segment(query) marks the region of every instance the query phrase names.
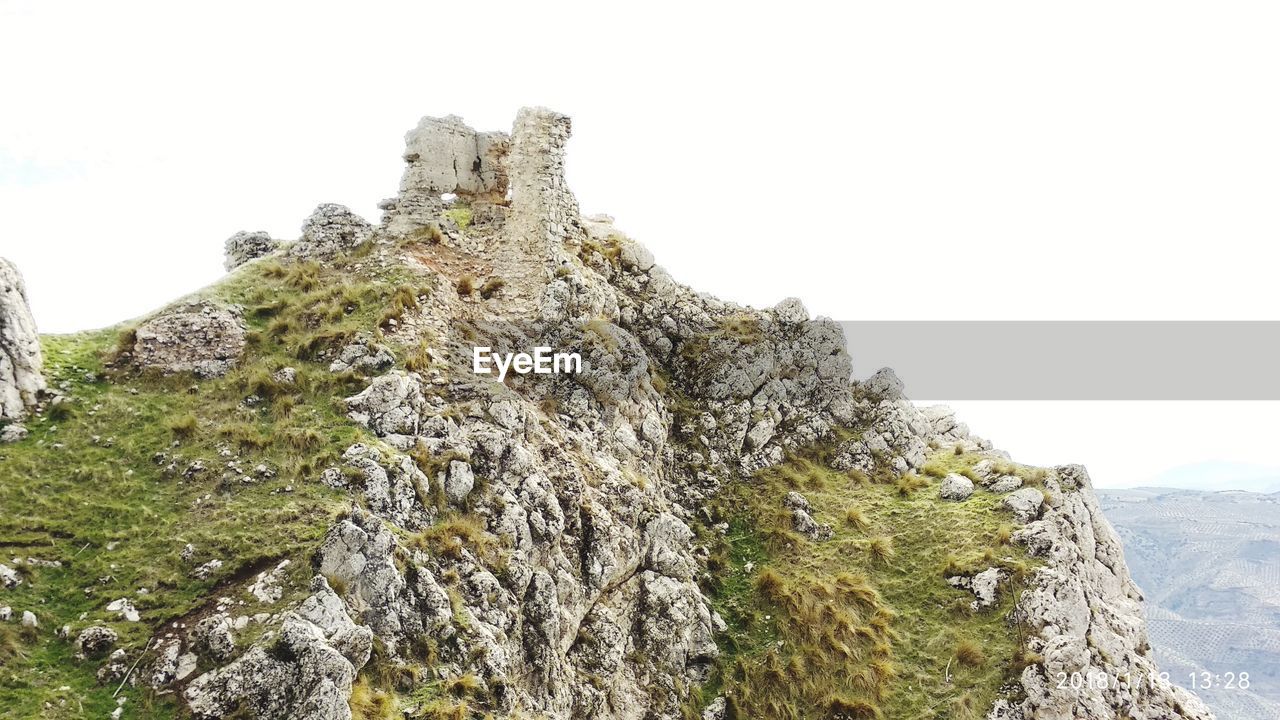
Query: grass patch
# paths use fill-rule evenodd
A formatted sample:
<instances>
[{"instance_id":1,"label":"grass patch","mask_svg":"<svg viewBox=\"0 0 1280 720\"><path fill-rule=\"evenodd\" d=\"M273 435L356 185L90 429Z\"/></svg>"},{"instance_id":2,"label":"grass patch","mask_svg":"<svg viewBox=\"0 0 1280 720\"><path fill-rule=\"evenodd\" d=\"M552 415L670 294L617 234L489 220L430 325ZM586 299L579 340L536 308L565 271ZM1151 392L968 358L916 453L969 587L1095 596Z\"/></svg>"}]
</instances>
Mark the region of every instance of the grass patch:
<instances>
[{"instance_id":1,"label":"grass patch","mask_svg":"<svg viewBox=\"0 0 1280 720\"><path fill-rule=\"evenodd\" d=\"M58 708L58 717L107 717L115 709L114 686L99 685L93 674L98 664L75 662L71 643L56 637L52 629L68 623L75 632L92 623L105 623L120 633L119 646L136 655L160 626L201 609L215 584L291 557L299 577L289 592L304 596L308 556L327 528L351 505L348 495L315 482L321 469L337 462L345 447L371 438L347 418L339 399L360 390L365 383L354 375L327 372L328 356L351 336L373 332L387 307L411 308L420 280L386 271L360 270L342 261L327 265L270 260L244 269L202 294L243 308L252 341L239 365L222 378L201 379L181 374L167 377L112 364L135 334L117 329L42 338L47 378L68 396L67 411L31 418L29 439L0 447L0 507L22 510L0 514L0 532L11 555L61 561L63 567L30 567L25 583L5 593L4 604L39 612L42 628L31 638L23 638L13 626L0 626L0 717L50 717L48 708ZM173 698L126 688L131 717L177 717ZM108 602L128 596L141 612L142 622L126 624L104 610ZM191 576L192 568L216 558L225 564L204 581ZM285 366L296 369L295 382L280 382L273 375ZM196 547L193 561L183 562L179 554L187 542ZM375 694L366 707L379 708Z\"/></svg>"},{"instance_id":2,"label":"grass patch","mask_svg":"<svg viewBox=\"0 0 1280 720\"><path fill-rule=\"evenodd\" d=\"M729 487L716 504L716 515L730 525L725 535L704 527L698 532L713 548L706 589L729 628L720 641L723 652L713 679L703 690L702 698L725 694L734 717L792 720L836 718L966 718L964 708L987 708L1023 667L1020 632L1008 622L1028 563L1021 550L1001 543L1005 521L993 497L981 494L964 503L944 503L930 493L914 492L927 481L918 477L905 495L897 482L872 482L830 469L815 452L759 473L753 485ZM1013 577L1014 591L1002 592L997 608L979 613L970 612L971 594L947 585L945 575L957 565L1003 566ZM815 520L833 525L835 538L817 543L791 532L791 520L781 501L791 489L804 493L814 507Z\"/></svg>"}]
</instances>

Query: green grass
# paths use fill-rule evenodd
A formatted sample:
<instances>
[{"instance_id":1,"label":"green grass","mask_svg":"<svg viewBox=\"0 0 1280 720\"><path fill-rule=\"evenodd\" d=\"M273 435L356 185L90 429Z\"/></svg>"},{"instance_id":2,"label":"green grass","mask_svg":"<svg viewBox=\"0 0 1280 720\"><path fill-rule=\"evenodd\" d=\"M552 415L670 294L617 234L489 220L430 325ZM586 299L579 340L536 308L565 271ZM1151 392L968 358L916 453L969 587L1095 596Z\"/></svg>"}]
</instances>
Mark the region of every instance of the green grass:
<instances>
[{"instance_id":1,"label":"green grass","mask_svg":"<svg viewBox=\"0 0 1280 720\"><path fill-rule=\"evenodd\" d=\"M1021 550L1008 545L1008 518L997 506L998 498L981 491L964 503L940 502L936 483L916 476L905 494L898 483L871 482L829 469L814 453L758 474L754 485L731 488L716 503L730 530L724 536L704 527L701 536L714 546L708 590L730 629L719 640L724 652L715 678L702 690L702 702L724 692L734 717L745 718L977 718L998 696L1000 687L1022 670L1021 636L1008 621L1029 562ZM993 565L1004 567L1013 575L994 609L975 613L968 608L973 595L945 583L946 573L977 571ZM782 500L788 490L799 490L813 503L816 521L833 525L834 539L816 543L793 532ZM977 457L955 458L955 472Z\"/></svg>"},{"instance_id":2,"label":"green grass","mask_svg":"<svg viewBox=\"0 0 1280 720\"><path fill-rule=\"evenodd\" d=\"M472 208L464 206L455 206L444 211L443 215L452 220L457 225L459 229L465 230L470 226L473 220L473 213Z\"/></svg>"},{"instance_id":3,"label":"green grass","mask_svg":"<svg viewBox=\"0 0 1280 720\"><path fill-rule=\"evenodd\" d=\"M165 376L107 364L133 336L129 328L43 338L47 378L73 401L27 423L29 439L0 447L0 530L5 556L62 561L62 568L31 568L23 584L4 593L3 604L37 613L41 626L32 638L6 630L0 638L0 718L102 718L115 709L114 686L99 685L94 675L102 660L75 662L70 641L57 638L54 629L68 623L74 633L92 623L106 623L117 631L132 661L156 630L201 608L222 583L245 580L284 557L294 557L291 600L305 593L309 553L338 515L350 505L348 496L315 481L323 467L336 463L345 447L371 438L345 416L339 399L359 391L365 383L354 375L329 373L321 354L362 332L376 332L388 309L407 313L427 289L399 276L367 277L341 265L266 262L247 268L201 294L245 307L250 343L242 363L223 378L203 380L187 375ZM129 717L176 717L175 700L128 687ZM107 603L119 597L129 597L142 613L142 623L126 623L104 612ZM225 564L204 581L190 577L191 569L215 558ZM297 383L285 386L271 375L286 365L298 369ZM193 563L184 563L178 555L187 542L197 548ZM258 478L253 468L263 464L275 474ZM187 472L198 460L206 469ZM226 468L233 458L240 472Z\"/></svg>"}]
</instances>

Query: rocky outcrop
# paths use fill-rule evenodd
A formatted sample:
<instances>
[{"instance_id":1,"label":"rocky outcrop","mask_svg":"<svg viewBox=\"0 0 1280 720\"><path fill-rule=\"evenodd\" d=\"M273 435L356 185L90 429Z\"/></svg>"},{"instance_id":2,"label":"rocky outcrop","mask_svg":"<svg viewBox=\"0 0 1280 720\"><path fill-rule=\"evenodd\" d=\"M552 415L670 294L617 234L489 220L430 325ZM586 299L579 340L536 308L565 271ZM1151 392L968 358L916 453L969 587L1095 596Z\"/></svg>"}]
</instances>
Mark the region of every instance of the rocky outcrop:
<instances>
[{"instance_id":1,"label":"rocky outcrop","mask_svg":"<svg viewBox=\"0 0 1280 720\"><path fill-rule=\"evenodd\" d=\"M47 387L41 371L43 362L38 334L29 307L24 283L16 267L7 260L0 258L0 424L22 421L37 403L40 393Z\"/></svg>"},{"instance_id":2,"label":"rocky outcrop","mask_svg":"<svg viewBox=\"0 0 1280 720\"><path fill-rule=\"evenodd\" d=\"M330 258L342 252L351 250L370 240L373 233L373 227L365 220L343 205L327 203L318 206L303 224L301 237L290 248L288 252L295 256L321 259Z\"/></svg>"},{"instance_id":3,"label":"rocky outcrop","mask_svg":"<svg viewBox=\"0 0 1280 720\"><path fill-rule=\"evenodd\" d=\"M131 356L136 366L157 370L164 373L190 372L199 377L214 377L223 375L234 366L244 351L246 340L246 331L241 317L233 310L205 300L178 304L143 322L136 330Z\"/></svg>"},{"instance_id":4,"label":"rocky outcrop","mask_svg":"<svg viewBox=\"0 0 1280 720\"><path fill-rule=\"evenodd\" d=\"M373 637L369 630L352 622L342 602L321 576L313 581L313 594L295 611L286 613L278 629L267 633L252 647L232 663L197 677L185 688L184 695L193 717L209 720L226 717L238 712L260 718L307 718L315 720L348 720L352 717L349 702L356 673L369 660ZM219 621L214 621L211 632L216 632Z\"/></svg>"},{"instance_id":5,"label":"rocky outcrop","mask_svg":"<svg viewBox=\"0 0 1280 720\"><path fill-rule=\"evenodd\" d=\"M244 231L239 231L225 241L225 259L224 266L226 270L230 271L251 260L268 255L280 248L280 242L270 237L268 233L261 231L252 232Z\"/></svg>"},{"instance_id":6,"label":"rocky outcrop","mask_svg":"<svg viewBox=\"0 0 1280 720\"><path fill-rule=\"evenodd\" d=\"M458 285L481 267L507 282L499 303L462 291L431 294L420 316L386 333L405 345L430 341L433 351L428 370L396 368L394 354L365 338L340 351L330 367L367 385L344 401L348 418L369 432L319 475L324 485L351 493L352 509L330 526L309 561L318 574L311 594L247 651L236 648L231 618L212 613L195 624L188 644L213 668L182 691L195 717L210 718L241 711L256 717L347 718L352 682L376 638L381 663L411 663L428 649L436 679L473 676L494 716L625 719L682 717L691 689L710 679L725 626L698 584L709 553L692 530L718 491L817 443L829 443L837 470L894 476L921 469L933 449L990 450L945 408L916 408L890 370L855 384L841 329L791 298L762 311L709 298L675 282L648 252L600 217L583 219L562 175L570 119L546 109L525 109L510 134L474 132L455 117L425 119L408 136L400 195L384 204L384 225L375 229L341 206L321 205L288 255L325 259L370 242L379 259L395 258ZM1140 619L1122 563L1088 506L1086 482L1061 469L1041 490L1011 487L1003 503L1025 526L1016 537L1047 559L1021 609L1036 629L1034 650L1046 659L1022 675L1026 701L1001 701L1005 718L1110 717L1128 701L1152 719L1181 701L1167 686L1094 694L1049 686L1057 668L1152 669L1144 654ZM502 382L445 364L440 358L468 356L472 346L523 347L537 341L581 354L583 372ZM803 495L791 492L778 510L805 541L827 541L834 534ZM953 582L974 592L976 612L996 605L1003 574L993 568ZM284 575L265 570L247 589L260 602L279 603ZM975 491L969 479L954 475L944 484L943 497L961 502ZM176 678L183 653L165 645L165 678ZM487 219L473 234L460 231L463 208Z\"/></svg>"},{"instance_id":7,"label":"rocky outcrop","mask_svg":"<svg viewBox=\"0 0 1280 720\"><path fill-rule=\"evenodd\" d=\"M1016 532L1013 538L1045 563L1035 571L1018 603L1019 618L1032 629L1026 648L1043 659L1023 670L1020 680L1026 699L999 709L1005 714L992 717L1056 720L1125 717L1135 720L1163 720L1171 718L1207 719L1213 716L1197 697L1161 678L1148 645L1140 591L1130 578L1117 535L1102 514L1085 469L1079 466L1057 467L1045 481L1048 497L1043 515Z\"/></svg>"}]
</instances>

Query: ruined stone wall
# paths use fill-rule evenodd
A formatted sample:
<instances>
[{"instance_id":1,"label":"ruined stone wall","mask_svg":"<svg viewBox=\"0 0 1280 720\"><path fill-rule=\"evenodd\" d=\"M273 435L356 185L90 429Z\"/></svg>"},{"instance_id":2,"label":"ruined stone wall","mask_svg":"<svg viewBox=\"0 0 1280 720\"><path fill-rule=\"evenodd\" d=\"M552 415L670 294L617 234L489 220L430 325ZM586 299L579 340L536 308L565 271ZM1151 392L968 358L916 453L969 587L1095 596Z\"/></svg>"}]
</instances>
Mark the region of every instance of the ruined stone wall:
<instances>
[{"instance_id":1,"label":"ruined stone wall","mask_svg":"<svg viewBox=\"0 0 1280 720\"><path fill-rule=\"evenodd\" d=\"M383 221L393 230L405 231L435 221L443 207L442 194L454 194L473 204L500 204L505 202L508 184L505 160L510 144L507 134L499 132L478 132L468 126L457 116L450 115L443 118L424 117L415 128L406 134L405 171L402 177L398 198L383 203L387 216Z\"/></svg>"},{"instance_id":2,"label":"ruined stone wall","mask_svg":"<svg viewBox=\"0 0 1280 720\"><path fill-rule=\"evenodd\" d=\"M578 204L564 179L565 147L571 133L570 117L545 108L536 107L520 109L514 125L508 166L512 189L510 231L517 240L536 250L555 252L566 241L581 241L582 233Z\"/></svg>"}]
</instances>

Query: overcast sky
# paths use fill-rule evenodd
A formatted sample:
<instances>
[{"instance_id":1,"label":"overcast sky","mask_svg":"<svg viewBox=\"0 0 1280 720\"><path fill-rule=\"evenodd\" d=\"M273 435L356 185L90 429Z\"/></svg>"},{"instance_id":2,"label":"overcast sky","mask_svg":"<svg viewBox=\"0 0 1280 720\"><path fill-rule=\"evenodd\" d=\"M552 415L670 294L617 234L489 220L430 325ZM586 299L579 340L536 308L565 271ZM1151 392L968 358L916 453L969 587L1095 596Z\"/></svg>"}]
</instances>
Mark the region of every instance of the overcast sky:
<instances>
[{"instance_id":1,"label":"overcast sky","mask_svg":"<svg viewBox=\"0 0 1280 720\"><path fill-rule=\"evenodd\" d=\"M1275 319L1280 183L1280 10L1266 2L884 3L644 3L623 12L604 3L359 3L219 2L0 2L0 251L25 273L37 323L48 333L100 327L140 314L220 277L223 240L238 229L264 230L289 239L319 202L339 202L376 221L375 203L396 190L404 133L423 115L459 114L479 129L507 129L519 106L543 103L575 117L567 174L585 212L608 212L680 280L727 299L761 306L798 295L813 312L841 319ZM1273 404L1201 405L965 404L960 407L975 429L1029 461L1086 461L1100 485L1135 485L1203 467L1195 483L1242 484L1229 474L1280 478L1272 453L1280 416Z\"/></svg>"}]
</instances>

